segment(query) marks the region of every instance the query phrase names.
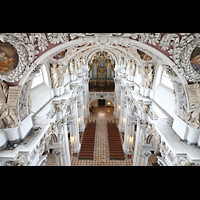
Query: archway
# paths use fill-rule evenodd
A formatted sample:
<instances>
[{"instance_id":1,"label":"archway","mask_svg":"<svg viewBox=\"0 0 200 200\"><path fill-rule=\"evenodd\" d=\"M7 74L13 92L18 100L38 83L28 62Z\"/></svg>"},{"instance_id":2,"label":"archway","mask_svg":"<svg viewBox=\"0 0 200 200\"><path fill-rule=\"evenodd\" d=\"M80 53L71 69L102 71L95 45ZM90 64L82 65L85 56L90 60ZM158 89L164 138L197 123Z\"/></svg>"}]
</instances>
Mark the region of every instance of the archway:
<instances>
[{"instance_id":1,"label":"archway","mask_svg":"<svg viewBox=\"0 0 200 200\"><path fill-rule=\"evenodd\" d=\"M131 39L125 38L121 38L117 36L105 38L103 34L100 38L100 34L96 34L97 36L96 38L89 35L86 37L73 40L69 41L62 42L61 44L55 45L51 48L41 54L36 58L27 72L23 76L18 85L22 87L21 88L19 99L23 99L26 103L25 106L28 107L28 99L29 91L27 88L28 82L30 79L30 75L39 68L41 64L46 63L52 61L53 57L60 52L66 50L70 50L70 53L65 54L65 58L61 61L61 60L58 61L59 65L64 63L63 73L65 72L69 62L72 57L76 59L81 57L83 58L87 58L86 65L88 60L94 52L103 51L109 52L115 61L115 64L119 65L117 58L120 57L126 57L126 62L129 58L133 58L137 62L141 64L145 64L145 61L142 61L137 54L136 51L138 49L148 54L153 58L152 62L159 62L160 64L164 64L173 69L176 73L180 79L183 85L185 92L186 90L186 82L184 78L180 74L175 66L174 62L160 51L147 44L146 42L142 42ZM18 110L22 109L19 106ZM25 97L24 94L28 94ZM188 99L185 100L188 102ZM102 41L99 40L102 39ZM25 109L28 110L28 108Z\"/></svg>"},{"instance_id":2,"label":"archway","mask_svg":"<svg viewBox=\"0 0 200 200\"><path fill-rule=\"evenodd\" d=\"M114 114L114 107L115 107L113 102L109 100L105 99L97 99L95 100L91 102L90 101L89 108L90 114L90 119L94 117L91 117L92 116L96 116L97 118L94 118L98 120L98 116L99 116L99 118L105 117L106 114L109 114L110 116ZM110 117L109 118L110 120ZM114 117L113 118L114 120Z\"/></svg>"}]
</instances>

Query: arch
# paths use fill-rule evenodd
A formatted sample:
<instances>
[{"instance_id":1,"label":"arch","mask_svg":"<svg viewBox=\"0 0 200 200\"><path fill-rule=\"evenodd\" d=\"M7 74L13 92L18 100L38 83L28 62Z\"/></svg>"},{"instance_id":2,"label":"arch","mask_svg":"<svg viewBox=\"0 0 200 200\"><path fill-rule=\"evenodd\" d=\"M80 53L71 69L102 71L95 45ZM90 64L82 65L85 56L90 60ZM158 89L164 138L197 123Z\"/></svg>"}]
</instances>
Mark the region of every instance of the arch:
<instances>
[{"instance_id":1,"label":"arch","mask_svg":"<svg viewBox=\"0 0 200 200\"><path fill-rule=\"evenodd\" d=\"M80 49L68 57L67 58L68 61L79 54L83 54L88 57L93 53L97 51L105 51L110 53L115 59L117 65L117 55L121 56L124 54L134 59L139 63L143 64L147 62L142 62L135 53L134 48L141 50L149 55L153 58L150 62L157 62L158 66L160 64L166 65L173 69L173 70L177 75L184 88L187 98L187 102L189 102L188 98L187 89L187 82L183 75L180 74L178 69L175 64L171 59L161 52L155 48L145 43L130 39L126 38L108 38L107 43L99 43L98 39L93 37L89 37L85 38L81 38L62 43L55 46L45 52L40 56L32 63L31 68L23 77L19 83L19 86L23 87L28 80L31 73L42 64L45 63L55 55L58 53L71 47L76 47ZM26 91L29 95L30 90ZM64 72L66 68L62 70Z\"/></svg>"},{"instance_id":2,"label":"arch","mask_svg":"<svg viewBox=\"0 0 200 200\"><path fill-rule=\"evenodd\" d=\"M133 46L138 49L143 51L154 58L155 59L157 59L159 63L168 65L173 68L174 71L178 74L179 74L175 66L175 63L169 58L161 52L153 47L147 44L133 40L125 38L122 38L120 41L119 38L108 38L108 43L117 44L118 44L118 46L111 45L105 44L100 44L102 45L97 44L97 39L95 38L89 37L87 38L82 38L63 43L56 46L52 48L44 53L33 62L32 65L31 69L23 78L20 82L19 85L23 85L26 81L32 71L40 64L47 61L49 59L58 53L70 47L80 46L86 44L91 44L91 46L90 47L88 46L84 48L88 48L87 49L96 46L99 50L103 50L109 47L115 48L125 53L131 57L135 58L138 62L140 62L136 56L132 53L131 48L127 52L124 47L119 46L120 44L123 45L127 43L129 47ZM81 52L76 52L74 55L69 57L68 60L76 55Z\"/></svg>"},{"instance_id":3,"label":"arch","mask_svg":"<svg viewBox=\"0 0 200 200\"><path fill-rule=\"evenodd\" d=\"M94 53L98 52L102 49L98 48L96 49L92 50L94 51L89 52L87 58L88 56L87 63L87 65L89 60L90 60ZM109 49L106 48L102 51L108 52L115 61L116 64L117 62L117 61L116 57L113 52Z\"/></svg>"},{"instance_id":4,"label":"arch","mask_svg":"<svg viewBox=\"0 0 200 200\"><path fill-rule=\"evenodd\" d=\"M98 100L101 98L96 98L98 97L90 99L88 105L90 105L93 101ZM115 108L115 103L113 99L111 98L107 98L109 97L105 98L105 100L107 100L113 103L113 104Z\"/></svg>"}]
</instances>

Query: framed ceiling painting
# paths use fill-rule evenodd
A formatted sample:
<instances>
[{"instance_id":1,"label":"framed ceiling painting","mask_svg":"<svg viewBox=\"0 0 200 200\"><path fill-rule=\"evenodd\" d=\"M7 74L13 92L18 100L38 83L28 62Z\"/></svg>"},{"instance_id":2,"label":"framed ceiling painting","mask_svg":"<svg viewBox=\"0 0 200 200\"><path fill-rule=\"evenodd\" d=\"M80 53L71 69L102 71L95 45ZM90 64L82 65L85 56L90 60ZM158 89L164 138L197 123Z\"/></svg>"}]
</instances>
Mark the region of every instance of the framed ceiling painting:
<instances>
[{"instance_id":1,"label":"framed ceiling painting","mask_svg":"<svg viewBox=\"0 0 200 200\"><path fill-rule=\"evenodd\" d=\"M196 47L193 51L190 58L190 62L195 71L197 71L200 75L200 48L198 47Z\"/></svg>"},{"instance_id":2,"label":"framed ceiling painting","mask_svg":"<svg viewBox=\"0 0 200 200\"><path fill-rule=\"evenodd\" d=\"M200 40L199 38L195 38L197 39L194 39L184 47L182 51L180 51L179 57L179 61L178 66L179 64L179 69L184 75L187 80L191 82L200 82Z\"/></svg>"},{"instance_id":3,"label":"framed ceiling painting","mask_svg":"<svg viewBox=\"0 0 200 200\"><path fill-rule=\"evenodd\" d=\"M0 79L9 82L13 82L20 81L25 73L30 70L30 64L33 60L35 56L34 46L30 45L30 44L25 42L22 38L18 38L17 36L10 33L4 35L3 40L0 40Z\"/></svg>"},{"instance_id":4,"label":"framed ceiling painting","mask_svg":"<svg viewBox=\"0 0 200 200\"><path fill-rule=\"evenodd\" d=\"M14 71L17 66L19 61L19 59L17 51L11 44L7 43L0 42L0 72L1 74L5 74L6 76L6 74Z\"/></svg>"}]
</instances>

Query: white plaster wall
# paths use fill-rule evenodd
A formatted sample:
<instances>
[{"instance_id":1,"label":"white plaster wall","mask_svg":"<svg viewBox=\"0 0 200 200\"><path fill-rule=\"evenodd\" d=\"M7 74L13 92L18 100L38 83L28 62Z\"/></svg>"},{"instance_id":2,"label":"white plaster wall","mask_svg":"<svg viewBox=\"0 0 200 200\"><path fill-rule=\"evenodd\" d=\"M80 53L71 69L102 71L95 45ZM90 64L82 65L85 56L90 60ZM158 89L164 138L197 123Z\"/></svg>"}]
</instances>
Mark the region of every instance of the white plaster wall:
<instances>
[{"instance_id":1,"label":"white plaster wall","mask_svg":"<svg viewBox=\"0 0 200 200\"><path fill-rule=\"evenodd\" d=\"M67 66L66 73L65 71L63 78L64 76L64 85L65 85L70 82L70 76L68 67Z\"/></svg>"},{"instance_id":2,"label":"white plaster wall","mask_svg":"<svg viewBox=\"0 0 200 200\"><path fill-rule=\"evenodd\" d=\"M30 91L30 96L32 100L32 112L34 112L34 113L38 111L42 106L52 98L52 95L50 90L48 86L44 83L43 83L39 85L34 88Z\"/></svg>"},{"instance_id":3,"label":"white plaster wall","mask_svg":"<svg viewBox=\"0 0 200 200\"><path fill-rule=\"evenodd\" d=\"M170 116L174 118L175 114L174 115L175 105L175 95L173 94L173 90L169 89L169 88L162 84L160 84L155 88L154 97L154 101L160 105Z\"/></svg>"}]
</instances>

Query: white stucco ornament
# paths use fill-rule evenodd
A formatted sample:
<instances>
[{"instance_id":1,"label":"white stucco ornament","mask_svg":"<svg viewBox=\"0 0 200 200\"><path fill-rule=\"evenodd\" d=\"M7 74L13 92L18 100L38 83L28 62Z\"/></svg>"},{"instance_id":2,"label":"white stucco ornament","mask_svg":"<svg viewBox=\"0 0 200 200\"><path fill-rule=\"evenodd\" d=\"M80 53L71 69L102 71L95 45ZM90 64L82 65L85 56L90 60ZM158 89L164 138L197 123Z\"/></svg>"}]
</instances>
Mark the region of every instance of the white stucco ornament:
<instances>
[{"instance_id":1,"label":"white stucco ornament","mask_svg":"<svg viewBox=\"0 0 200 200\"><path fill-rule=\"evenodd\" d=\"M182 75L189 81L200 81L200 76L198 72L194 70L190 63L190 55L195 48L200 46L200 34L196 33L189 33L171 34L171 33L162 35L159 33L29 33L31 34L23 33L2 33L0 36L0 40L12 44L16 49L19 56L19 62L17 67L12 73L4 74L0 73L0 79L12 82L21 80L26 73L31 70L35 67L32 63L37 57L40 52L46 51L50 43L54 44L65 43L69 42L76 39L81 39L80 42L89 44L93 41L92 45L99 45L97 44L105 45L110 44L115 46L119 45L127 51L126 48L132 46L131 41L135 40L145 44L155 45L159 44L162 50L168 52L171 58ZM94 42L96 39L96 43Z\"/></svg>"}]
</instances>

